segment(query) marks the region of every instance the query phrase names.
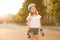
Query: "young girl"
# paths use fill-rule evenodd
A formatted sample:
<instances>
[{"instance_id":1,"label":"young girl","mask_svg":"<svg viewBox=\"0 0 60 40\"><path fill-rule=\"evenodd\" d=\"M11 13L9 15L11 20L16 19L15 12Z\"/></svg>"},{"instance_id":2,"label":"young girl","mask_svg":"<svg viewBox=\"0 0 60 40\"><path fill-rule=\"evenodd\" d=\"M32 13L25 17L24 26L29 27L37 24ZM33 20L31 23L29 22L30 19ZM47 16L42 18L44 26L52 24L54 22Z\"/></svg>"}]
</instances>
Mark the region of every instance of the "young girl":
<instances>
[{"instance_id":1,"label":"young girl","mask_svg":"<svg viewBox=\"0 0 60 40\"><path fill-rule=\"evenodd\" d=\"M28 9L30 13L29 14L26 19L27 21L27 30L29 33L28 34L30 39L28 40L39 40L39 34L38 36L39 30L39 28L42 32L42 28L40 22L41 17L38 13L37 8L36 10L36 5L33 3L32 3L28 5ZM44 34L43 33L43 35L44 35Z\"/></svg>"}]
</instances>

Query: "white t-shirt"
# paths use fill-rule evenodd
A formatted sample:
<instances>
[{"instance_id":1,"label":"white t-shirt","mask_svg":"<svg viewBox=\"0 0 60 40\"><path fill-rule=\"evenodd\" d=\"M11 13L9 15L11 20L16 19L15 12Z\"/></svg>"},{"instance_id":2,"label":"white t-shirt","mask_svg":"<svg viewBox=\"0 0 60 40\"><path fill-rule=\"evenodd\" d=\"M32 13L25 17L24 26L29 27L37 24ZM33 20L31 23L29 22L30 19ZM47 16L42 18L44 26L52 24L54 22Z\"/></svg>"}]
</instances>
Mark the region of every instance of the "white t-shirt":
<instances>
[{"instance_id":1,"label":"white t-shirt","mask_svg":"<svg viewBox=\"0 0 60 40\"><path fill-rule=\"evenodd\" d=\"M41 17L40 15L35 15L37 16L28 16L27 19L27 21L29 17L30 21L30 25L29 23L30 27L31 28L37 28L41 27L40 21Z\"/></svg>"}]
</instances>

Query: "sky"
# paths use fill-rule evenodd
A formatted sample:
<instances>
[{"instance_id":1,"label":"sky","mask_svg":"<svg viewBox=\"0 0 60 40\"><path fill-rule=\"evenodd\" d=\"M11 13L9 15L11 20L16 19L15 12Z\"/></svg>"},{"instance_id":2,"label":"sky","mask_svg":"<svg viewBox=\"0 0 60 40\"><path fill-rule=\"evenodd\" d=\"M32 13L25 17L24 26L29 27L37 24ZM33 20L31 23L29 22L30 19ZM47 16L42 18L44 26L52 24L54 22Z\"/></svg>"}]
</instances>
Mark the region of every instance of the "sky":
<instances>
[{"instance_id":1,"label":"sky","mask_svg":"<svg viewBox=\"0 0 60 40\"><path fill-rule=\"evenodd\" d=\"M21 7L22 9L22 7L24 0L0 0L0 16L3 16L9 14L9 13L16 14Z\"/></svg>"}]
</instances>

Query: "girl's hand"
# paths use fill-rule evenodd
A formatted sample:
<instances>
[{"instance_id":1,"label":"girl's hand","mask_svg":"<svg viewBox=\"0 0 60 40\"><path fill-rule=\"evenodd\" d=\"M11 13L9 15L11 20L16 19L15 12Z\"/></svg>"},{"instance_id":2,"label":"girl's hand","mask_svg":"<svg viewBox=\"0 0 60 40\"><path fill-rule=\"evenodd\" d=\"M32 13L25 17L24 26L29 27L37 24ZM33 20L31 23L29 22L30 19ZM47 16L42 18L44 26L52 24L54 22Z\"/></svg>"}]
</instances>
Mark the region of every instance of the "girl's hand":
<instances>
[{"instance_id":1,"label":"girl's hand","mask_svg":"<svg viewBox=\"0 0 60 40\"><path fill-rule=\"evenodd\" d=\"M42 31L42 36L44 36L45 35Z\"/></svg>"},{"instance_id":2,"label":"girl's hand","mask_svg":"<svg viewBox=\"0 0 60 40\"><path fill-rule=\"evenodd\" d=\"M30 28L27 28L27 31L30 31Z\"/></svg>"},{"instance_id":3,"label":"girl's hand","mask_svg":"<svg viewBox=\"0 0 60 40\"><path fill-rule=\"evenodd\" d=\"M40 28L41 36L44 36L45 35L42 28L41 30Z\"/></svg>"}]
</instances>

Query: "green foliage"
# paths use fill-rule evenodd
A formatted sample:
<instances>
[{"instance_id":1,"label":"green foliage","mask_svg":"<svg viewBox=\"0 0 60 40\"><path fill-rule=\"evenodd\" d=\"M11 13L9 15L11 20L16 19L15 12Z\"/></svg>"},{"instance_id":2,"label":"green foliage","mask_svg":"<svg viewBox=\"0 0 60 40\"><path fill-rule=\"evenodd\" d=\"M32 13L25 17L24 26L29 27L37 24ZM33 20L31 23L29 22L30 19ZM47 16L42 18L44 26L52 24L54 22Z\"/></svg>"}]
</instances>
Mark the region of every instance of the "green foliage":
<instances>
[{"instance_id":1,"label":"green foliage","mask_svg":"<svg viewBox=\"0 0 60 40\"><path fill-rule=\"evenodd\" d=\"M59 12L60 8L59 10L59 5L57 0L49 0L47 4L49 3L49 5L47 5L47 12L51 14L55 14L55 15Z\"/></svg>"},{"instance_id":2,"label":"green foliage","mask_svg":"<svg viewBox=\"0 0 60 40\"><path fill-rule=\"evenodd\" d=\"M60 23L60 17L59 19L60 15L59 12L60 14L60 1L56 0L48 0L47 3L48 1L47 6L47 13L48 13L54 17L55 17L54 21L55 19L57 23Z\"/></svg>"}]
</instances>

